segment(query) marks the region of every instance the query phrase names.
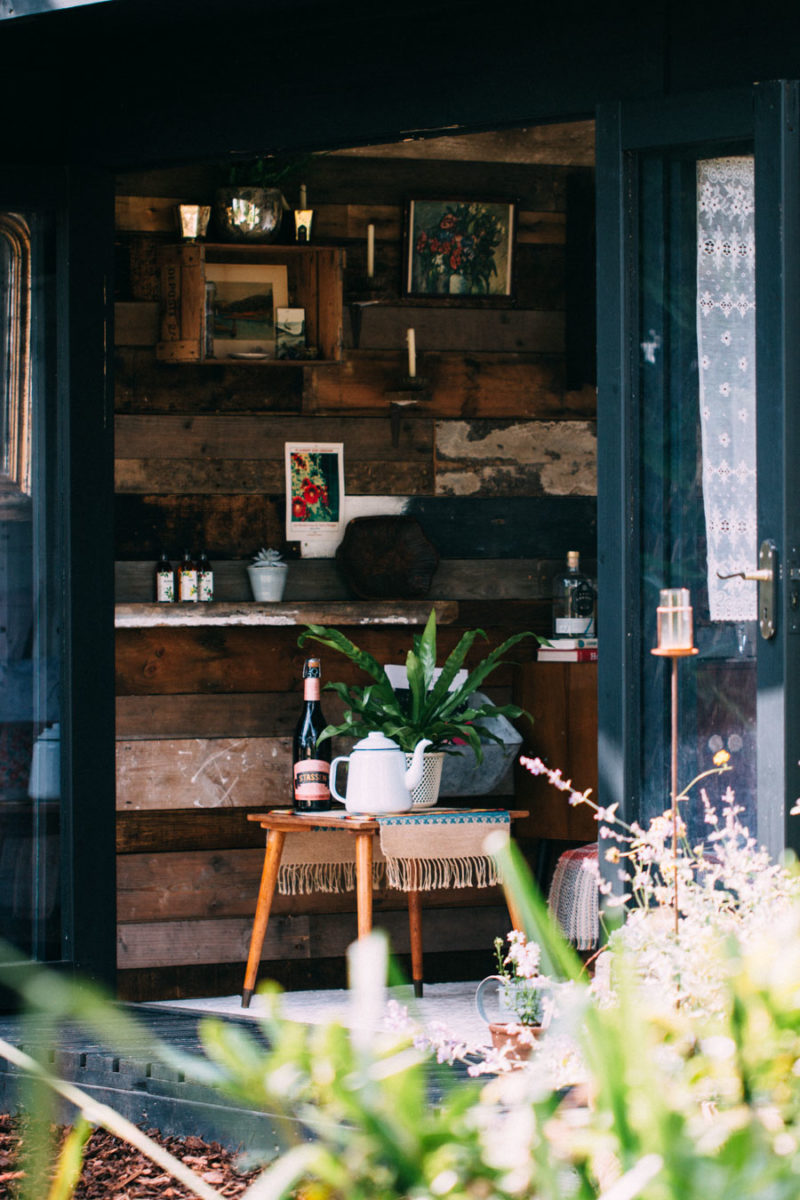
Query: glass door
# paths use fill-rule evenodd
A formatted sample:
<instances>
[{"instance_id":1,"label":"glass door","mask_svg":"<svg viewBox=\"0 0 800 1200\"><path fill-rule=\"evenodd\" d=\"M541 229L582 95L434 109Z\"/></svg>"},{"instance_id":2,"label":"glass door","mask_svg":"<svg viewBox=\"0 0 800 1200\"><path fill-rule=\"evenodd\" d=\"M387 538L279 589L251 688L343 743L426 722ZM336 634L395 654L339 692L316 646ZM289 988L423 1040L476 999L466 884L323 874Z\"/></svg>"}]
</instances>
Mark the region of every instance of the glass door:
<instances>
[{"instance_id":1,"label":"glass door","mask_svg":"<svg viewBox=\"0 0 800 1200\"><path fill-rule=\"evenodd\" d=\"M678 779L680 788L712 765L716 756L727 757L730 771L704 785L709 801L718 808L733 794L748 828L777 855L791 839L789 810L800 792L796 689L800 597L796 489L792 467L797 447L796 343L790 324L797 300L797 188L796 85L768 84L749 91L606 109L598 122L598 276L604 297L599 309L599 532L600 638L600 790L605 804L617 800L628 816L645 821L667 809L671 790L670 665L650 652L657 645L656 613L662 588L690 590L697 656L679 661ZM706 827L698 793L683 809L692 841L700 840Z\"/></svg>"},{"instance_id":2,"label":"glass door","mask_svg":"<svg viewBox=\"0 0 800 1200\"><path fill-rule=\"evenodd\" d=\"M113 982L115 941L113 625L113 424L108 360L111 263L113 252L113 180L105 171L53 169L0 171L0 682L0 938L13 963L3 974L8 982L34 959L108 983ZM0 990L0 1007L15 1003L13 992Z\"/></svg>"},{"instance_id":3,"label":"glass door","mask_svg":"<svg viewBox=\"0 0 800 1200\"><path fill-rule=\"evenodd\" d=\"M55 221L52 213L0 210L0 272L2 303L0 324L0 678L0 935L24 955L41 960L60 959L63 913L60 861L61 805L61 635L64 624L58 597L62 548L55 523L55 405L47 401L53 390L55 352L53 312L55 275Z\"/></svg>"}]
</instances>

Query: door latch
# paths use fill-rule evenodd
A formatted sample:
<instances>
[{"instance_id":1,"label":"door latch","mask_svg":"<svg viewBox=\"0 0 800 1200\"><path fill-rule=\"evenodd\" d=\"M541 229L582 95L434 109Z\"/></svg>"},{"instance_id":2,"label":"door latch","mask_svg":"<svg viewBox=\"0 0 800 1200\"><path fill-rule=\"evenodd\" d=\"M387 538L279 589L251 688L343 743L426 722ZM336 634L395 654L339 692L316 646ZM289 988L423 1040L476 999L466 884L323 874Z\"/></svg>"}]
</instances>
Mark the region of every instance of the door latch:
<instances>
[{"instance_id":1,"label":"door latch","mask_svg":"<svg viewBox=\"0 0 800 1200\"><path fill-rule=\"evenodd\" d=\"M775 587L777 576L777 545L770 539L765 539L761 544L759 551L759 564L756 570L742 570L728 574L716 573L719 579L741 578L745 580L758 582L758 617L761 636L765 639L770 639L775 636L776 629L775 620Z\"/></svg>"}]
</instances>

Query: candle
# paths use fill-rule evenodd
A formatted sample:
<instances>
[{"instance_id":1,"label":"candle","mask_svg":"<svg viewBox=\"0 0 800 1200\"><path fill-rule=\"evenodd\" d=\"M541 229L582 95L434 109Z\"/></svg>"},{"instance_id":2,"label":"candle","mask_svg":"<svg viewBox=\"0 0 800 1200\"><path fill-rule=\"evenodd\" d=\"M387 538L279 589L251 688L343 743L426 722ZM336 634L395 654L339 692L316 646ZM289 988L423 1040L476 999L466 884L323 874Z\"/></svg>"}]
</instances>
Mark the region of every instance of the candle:
<instances>
[{"instance_id":1,"label":"candle","mask_svg":"<svg viewBox=\"0 0 800 1200\"><path fill-rule=\"evenodd\" d=\"M407 332L408 354L408 372L410 377L416 377L416 361L415 338L415 332L413 328L409 328Z\"/></svg>"},{"instance_id":2,"label":"candle","mask_svg":"<svg viewBox=\"0 0 800 1200\"><path fill-rule=\"evenodd\" d=\"M693 646L693 616L689 589L665 589L660 592L660 603L657 610L657 629L658 649L663 650L691 650Z\"/></svg>"},{"instance_id":3,"label":"candle","mask_svg":"<svg viewBox=\"0 0 800 1200\"><path fill-rule=\"evenodd\" d=\"M299 206L301 210L307 209L307 190L305 184L300 184L300 201Z\"/></svg>"},{"instance_id":4,"label":"candle","mask_svg":"<svg viewBox=\"0 0 800 1200\"><path fill-rule=\"evenodd\" d=\"M374 274L374 257L375 235L375 225L370 223L367 227L367 277L372 278Z\"/></svg>"}]
</instances>

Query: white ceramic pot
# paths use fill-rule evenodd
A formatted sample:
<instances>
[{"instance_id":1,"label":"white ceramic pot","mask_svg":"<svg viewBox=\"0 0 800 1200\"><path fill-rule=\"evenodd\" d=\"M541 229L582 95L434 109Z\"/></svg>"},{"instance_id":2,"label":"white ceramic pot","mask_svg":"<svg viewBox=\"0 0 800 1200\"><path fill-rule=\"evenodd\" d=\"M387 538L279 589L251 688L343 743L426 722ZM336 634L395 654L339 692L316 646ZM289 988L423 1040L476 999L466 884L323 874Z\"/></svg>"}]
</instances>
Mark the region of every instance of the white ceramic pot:
<instances>
[{"instance_id":1,"label":"white ceramic pot","mask_svg":"<svg viewBox=\"0 0 800 1200\"><path fill-rule=\"evenodd\" d=\"M288 564L282 563L274 566L264 567L249 565L247 569L253 595L255 601L280 601L283 597L288 574Z\"/></svg>"}]
</instances>

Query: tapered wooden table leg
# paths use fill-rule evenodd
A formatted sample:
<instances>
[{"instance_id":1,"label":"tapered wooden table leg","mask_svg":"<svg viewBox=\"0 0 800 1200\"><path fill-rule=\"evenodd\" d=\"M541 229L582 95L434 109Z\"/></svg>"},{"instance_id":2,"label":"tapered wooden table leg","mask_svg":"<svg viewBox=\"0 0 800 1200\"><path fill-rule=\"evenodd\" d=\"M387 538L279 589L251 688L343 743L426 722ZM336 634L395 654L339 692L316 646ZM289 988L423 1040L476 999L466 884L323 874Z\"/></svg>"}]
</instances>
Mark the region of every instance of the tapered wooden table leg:
<instances>
[{"instance_id":1,"label":"tapered wooden table leg","mask_svg":"<svg viewBox=\"0 0 800 1200\"><path fill-rule=\"evenodd\" d=\"M373 835L371 831L357 833L355 850L356 867L357 909L358 937L363 937L370 933L372 928L372 874L373 852Z\"/></svg>"},{"instance_id":2,"label":"tapered wooden table leg","mask_svg":"<svg viewBox=\"0 0 800 1200\"><path fill-rule=\"evenodd\" d=\"M506 902L511 923L511 928L523 932L525 932L521 914L509 896L507 894Z\"/></svg>"},{"instance_id":3,"label":"tapered wooden table leg","mask_svg":"<svg viewBox=\"0 0 800 1200\"><path fill-rule=\"evenodd\" d=\"M412 972L412 978L415 996L420 998L423 994L423 961L421 893L415 889L407 891L408 903Z\"/></svg>"},{"instance_id":4,"label":"tapered wooden table leg","mask_svg":"<svg viewBox=\"0 0 800 1200\"><path fill-rule=\"evenodd\" d=\"M248 1008L254 990L279 869L285 838L285 832L273 828L268 834L265 856L251 938L242 996L242 1008Z\"/></svg>"}]
</instances>

